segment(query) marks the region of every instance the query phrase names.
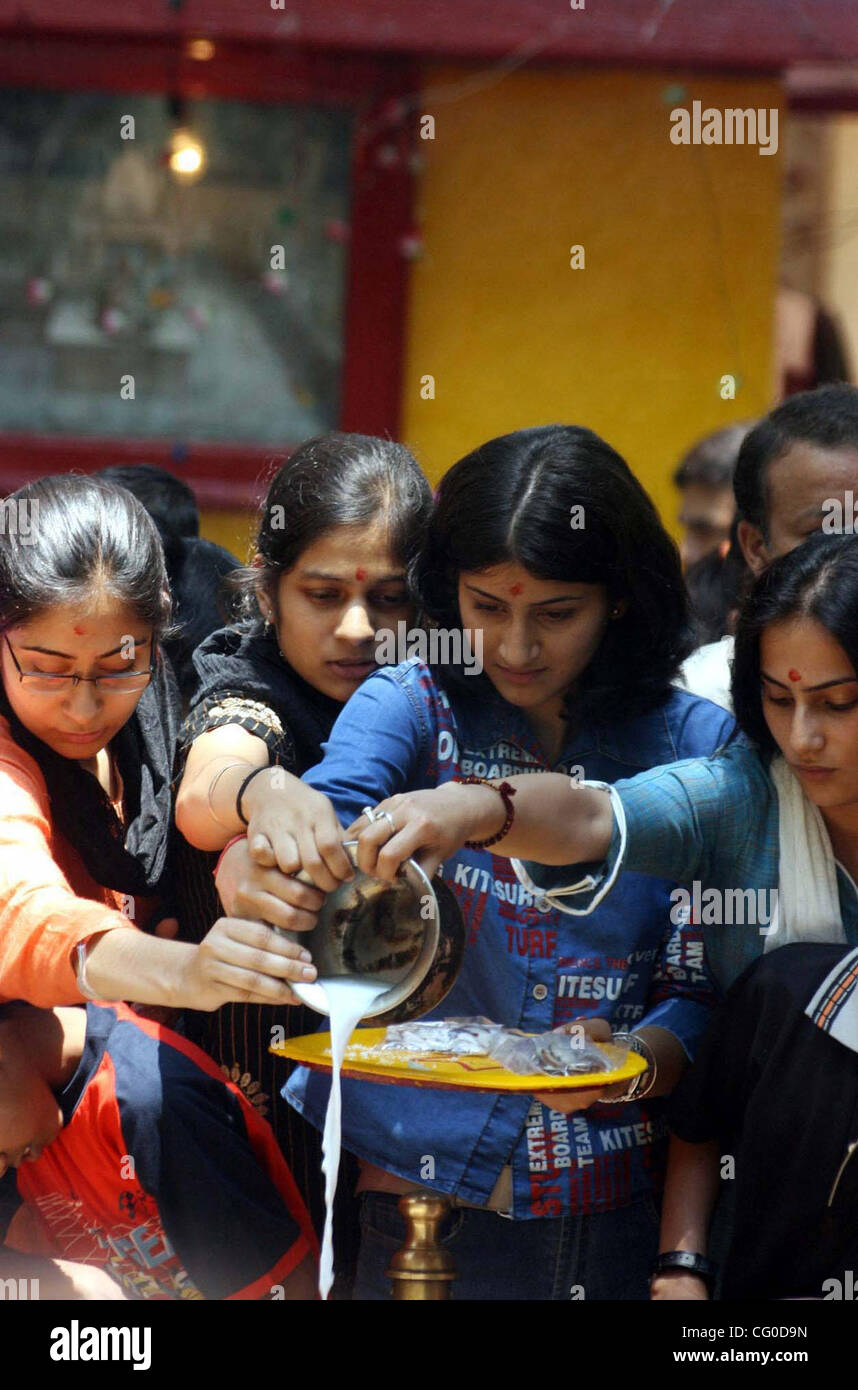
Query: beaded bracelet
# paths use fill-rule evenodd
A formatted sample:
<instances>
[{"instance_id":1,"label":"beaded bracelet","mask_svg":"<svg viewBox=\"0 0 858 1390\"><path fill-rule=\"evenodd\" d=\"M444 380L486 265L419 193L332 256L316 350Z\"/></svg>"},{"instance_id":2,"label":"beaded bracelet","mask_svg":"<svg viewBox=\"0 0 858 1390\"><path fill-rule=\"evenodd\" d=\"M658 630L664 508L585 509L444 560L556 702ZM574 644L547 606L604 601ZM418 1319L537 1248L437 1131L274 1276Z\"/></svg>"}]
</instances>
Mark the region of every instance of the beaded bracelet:
<instances>
[{"instance_id":1,"label":"beaded bracelet","mask_svg":"<svg viewBox=\"0 0 858 1390\"><path fill-rule=\"evenodd\" d=\"M495 844L505 837L512 826L515 814L512 799L516 790L505 781L498 787L492 782L482 778L474 776L463 777L455 776L452 780L461 784L483 785L488 786L499 793L506 809L506 818L499 832L488 838L480 841L464 841L464 847L470 849L485 849Z\"/></svg>"}]
</instances>

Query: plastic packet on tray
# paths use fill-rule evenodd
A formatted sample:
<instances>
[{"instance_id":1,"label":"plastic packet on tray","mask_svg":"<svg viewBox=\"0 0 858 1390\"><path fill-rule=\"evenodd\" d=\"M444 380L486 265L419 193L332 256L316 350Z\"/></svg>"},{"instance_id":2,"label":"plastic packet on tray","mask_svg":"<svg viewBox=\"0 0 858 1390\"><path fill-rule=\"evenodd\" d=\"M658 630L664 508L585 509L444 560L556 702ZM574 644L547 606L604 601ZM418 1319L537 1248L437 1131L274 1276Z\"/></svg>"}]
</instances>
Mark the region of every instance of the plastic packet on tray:
<instances>
[{"instance_id":1,"label":"plastic packet on tray","mask_svg":"<svg viewBox=\"0 0 858 1390\"><path fill-rule=\"evenodd\" d=\"M396 1049L420 1054L487 1055L497 1061L508 1071L522 1075L568 1076L577 1074L607 1072L616 1066L586 1035L581 1027L570 1033L563 1028L538 1034L529 1034L476 1017L416 1022L388 1026L383 1041L377 1046L381 1052Z\"/></svg>"}]
</instances>

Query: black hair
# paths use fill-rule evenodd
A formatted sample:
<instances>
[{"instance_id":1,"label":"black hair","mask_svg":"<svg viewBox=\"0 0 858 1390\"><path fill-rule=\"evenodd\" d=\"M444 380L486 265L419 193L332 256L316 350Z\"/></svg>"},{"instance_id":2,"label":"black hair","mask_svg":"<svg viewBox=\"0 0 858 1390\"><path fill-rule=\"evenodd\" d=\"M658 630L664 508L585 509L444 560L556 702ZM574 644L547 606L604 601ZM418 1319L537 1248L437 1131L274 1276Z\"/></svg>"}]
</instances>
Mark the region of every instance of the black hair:
<instances>
[{"instance_id":1,"label":"black hair","mask_svg":"<svg viewBox=\"0 0 858 1390\"><path fill-rule=\"evenodd\" d=\"M167 554L175 539L195 537L199 534L199 513L195 493L187 482L164 469L149 463L110 465L99 470L94 476L128 489L140 500L156 524Z\"/></svg>"},{"instance_id":2,"label":"black hair","mask_svg":"<svg viewBox=\"0 0 858 1390\"><path fill-rule=\"evenodd\" d=\"M0 535L0 630L31 620L56 605L84 601L93 585L102 585L153 629L153 644L161 639L170 620L170 601L162 547L157 531L142 504L126 490L87 476L66 474L46 477L25 485L3 501L4 526Z\"/></svg>"},{"instance_id":3,"label":"black hair","mask_svg":"<svg viewBox=\"0 0 858 1390\"><path fill-rule=\"evenodd\" d=\"M739 605L751 573L746 563L737 535L738 522L735 518L731 528L728 552L723 557L718 549L710 552L690 566L684 575L696 631L696 640L699 645L716 641L730 631L731 617Z\"/></svg>"},{"instance_id":4,"label":"black hair","mask_svg":"<svg viewBox=\"0 0 858 1390\"><path fill-rule=\"evenodd\" d=\"M858 449L858 388L846 383L834 383L791 396L762 419L746 436L739 451L733 482L739 516L758 527L767 539L769 533L768 469L795 443L801 441L824 448L833 449L847 447Z\"/></svg>"},{"instance_id":5,"label":"black hair","mask_svg":"<svg viewBox=\"0 0 858 1390\"><path fill-rule=\"evenodd\" d=\"M431 523L416 572L417 591L427 614L443 627L461 628L457 584L461 571L477 571L514 560L540 579L605 585L610 601L626 600L627 612L610 623L597 653L578 683L576 710L583 717L626 718L655 707L669 695L672 677L692 646L686 596L677 548L662 526L653 503L619 454L591 430L575 426L554 425L520 430L488 441L455 464L441 480ZM459 679L452 667L447 678Z\"/></svg>"},{"instance_id":6,"label":"black hair","mask_svg":"<svg viewBox=\"0 0 858 1390\"><path fill-rule=\"evenodd\" d=\"M195 494L185 481L157 466L141 463L111 466L100 470L93 476L127 489L142 503L157 528L163 547L168 580L173 602L174 624L163 644L172 664L183 699L189 699L196 681L192 658L196 646L232 617L235 595L227 591L225 579L239 568L240 561L224 548L199 536L199 516Z\"/></svg>"},{"instance_id":7,"label":"black hair","mask_svg":"<svg viewBox=\"0 0 858 1390\"><path fill-rule=\"evenodd\" d=\"M268 488L257 532L255 563L237 572L232 581L246 596L246 605L252 609L257 585L274 597L279 576L293 567L302 552L334 527L367 525L379 519L386 525L390 549L410 576L431 511L432 495L428 481L408 449L392 441L360 434L333 432L313 438L301 445L277 471Z\"/></svg>"},{"instance_id":8,"label":"black hair","mask_svg":"<svg viewBox=\"0 0 858 1390\"><path fill-rule=\"evenodd\" d=\"M673 483L680 489L691 483L699 483L714 488L727 488L732 485L737 456L741 445L750 428L749 424L731 424L699 440L682 458L673 476Z\"/></svg>"},{"instance_id":9,"label":"black hair","mask_svg":"<svg viewBox=\"0 0 858 1390\"><path fill-rule=\"evenodd\" d=\"M768 755L778 750L764 717L761 690L760 641L763 630L776 623L795 618L811 618L821 624L841 646L858 674L858 536L831 536L818 531L794 550L776 559L755 581L743 605L737 628L732 676L734 714L741 728Z\"/></svg>"}]
</instances>

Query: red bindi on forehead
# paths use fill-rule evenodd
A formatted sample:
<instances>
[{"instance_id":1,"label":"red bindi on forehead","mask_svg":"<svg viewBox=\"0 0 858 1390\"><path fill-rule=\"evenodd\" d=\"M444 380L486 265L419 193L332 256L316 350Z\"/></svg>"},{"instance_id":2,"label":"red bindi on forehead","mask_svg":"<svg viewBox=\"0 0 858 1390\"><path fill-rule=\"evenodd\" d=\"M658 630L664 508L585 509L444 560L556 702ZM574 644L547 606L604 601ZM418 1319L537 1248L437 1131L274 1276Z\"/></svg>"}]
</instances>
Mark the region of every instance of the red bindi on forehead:
<instances>
[{"instance_id":1,"label":"red bindi on forehead","mask_svg":"<svg viewBox=\"0 0 858 1390\"><path fill-rule=\"evenodd\" d=\"M797 670L795 668L791 668L788 672L789 679L794 682L800 681L801 677L801 673Z\"/></svg>"},{"instance_id":2,"label":"red bindi on forehead","mask_svg":"<svg viewBox=\"0 0 858 1390\"><path fill-rule=\"evenodd\" d=\"M521 594L523 590L523 585L520 583L516 583L511 586L509 591L512 596L517 596Z\"/></svg>"},{"instance_id":3,"label":"red bindi on forehead","mask_svg":"<svg viewBox=\"0 0 858 1390\"><path fill-rule=\"evenodd\" d=\"M73 627L73 631L76 636L82 636L86 635L86 628L76 625Z\"/></svg>"},{"instance_id":4,"label":"red bindi on forehead","mask_svg":"<svg viewBox=\"0 0 858 1390\"><path fill-rule=\"evenodd\" d=\"M355 571L355 579L360 582L364 581L367 577L367 571L361 567L358 567Z\"/></svg>"}]
</instances>

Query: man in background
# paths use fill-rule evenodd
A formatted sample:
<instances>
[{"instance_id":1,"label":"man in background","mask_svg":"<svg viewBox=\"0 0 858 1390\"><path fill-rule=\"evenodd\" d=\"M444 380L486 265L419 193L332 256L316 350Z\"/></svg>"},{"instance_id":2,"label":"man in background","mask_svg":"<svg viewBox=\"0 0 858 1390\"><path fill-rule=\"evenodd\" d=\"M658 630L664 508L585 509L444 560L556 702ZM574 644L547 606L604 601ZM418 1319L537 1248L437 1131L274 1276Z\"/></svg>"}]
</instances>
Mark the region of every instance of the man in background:
<instances>
[{"instance_id":1,"label":"man in background","mask_svg":"<svg viewBox=\"0 0 858 1390\"><path fill-rule=\"evenodd\" d=\"M683 568L687 570L712 552L726 553L735 512L735 501L733 491L733 473L740 445L749 428L747 424L732 424L700 439L682 458L673 479L681 498L679 521L683 529L680 547Z\"/></svg>"},{"instance_id":2,"label":"man in background","mask_svg":"<svg viewBox=\"0 0 858 1390\"><path fill-rule=\"evenodd\" d=\"M743 557L754 578L774 560L796 548L815 531L857 530L854 499L858 498L858 387L838 382L793 395L774 409L746 434L740 449L733 480L737 513L736 535ZM694 651L683 665L680 683L695 694L731 709L730 680L734 637L726 636Z\"/></svg>"}]
</instances>

